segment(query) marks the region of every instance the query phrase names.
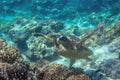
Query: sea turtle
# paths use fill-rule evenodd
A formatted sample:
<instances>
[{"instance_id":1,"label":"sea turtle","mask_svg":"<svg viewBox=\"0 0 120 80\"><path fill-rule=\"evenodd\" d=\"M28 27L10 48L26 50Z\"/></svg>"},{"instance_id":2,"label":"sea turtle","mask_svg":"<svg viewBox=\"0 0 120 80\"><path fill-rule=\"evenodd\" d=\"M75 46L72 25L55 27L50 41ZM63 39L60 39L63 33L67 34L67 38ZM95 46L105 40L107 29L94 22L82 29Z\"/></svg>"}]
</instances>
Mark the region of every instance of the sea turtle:
<instances>
[{"instance_id":1,"label":"sea turtle","mask_svg":"<svg viewBox=\"0 0 120 80\"><path fill-rule=\"evenodd\" d=\"M32 35L37 36L41 36L52 42L54 45L56 52L61 55L65 57L67 57L71 59L70 62L70 66L68 67L71 67L75 61L75 59L85 59L89 60L87 59L91 60L87 57L89 56L93 53L89 48L84 45L84 42L98 31L103 25L102 23L99 23L96 29L91 33L85 37L81 39L80 39L77 37L70 35L62 35L64 34L56 35L46 35L39 33L35 33Z\"/></svg>"}]
</instances>

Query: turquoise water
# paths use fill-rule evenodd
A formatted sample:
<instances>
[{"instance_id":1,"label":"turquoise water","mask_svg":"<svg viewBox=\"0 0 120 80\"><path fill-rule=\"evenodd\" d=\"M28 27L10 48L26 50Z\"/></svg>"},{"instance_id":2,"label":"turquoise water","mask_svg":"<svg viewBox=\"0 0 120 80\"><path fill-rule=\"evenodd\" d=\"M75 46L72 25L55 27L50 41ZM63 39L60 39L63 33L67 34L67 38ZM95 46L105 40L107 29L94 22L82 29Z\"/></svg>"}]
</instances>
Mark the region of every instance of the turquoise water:
<instances>
[{"instance_id":1,"label":"turquoise water","mask_svg":"<svg viewBox=\"0 0 120 80\"><path fill-rule=\"evenodd\" d=\"M18 50L23 59L23 61L25 61L31 64L35 64L36 62L40 60L44 61L45 60L49 61L50 64L61 64L69 68L71 60L70 56L74 57L75 62L73 63L71 67L76 68L74 69L81 68L84 70L84 74L86 74L92 69L94 73L94 70L102 69L99 72L94 74L94 77L91 72L87 75L92 79L90 80L120 80L120 63L119 65L120 57L120 4L120 0L0 0L0 39L3 39L9 46L13 46L17 47ZM43 37L39 36L40 37L33 36L34 33L40 33L44 35L46 36L50 36L51 39L47 39L46 40L44 36ZM90 36L86 37L87 35L91 34L94 30L98 28L99 23L103 24L103 26ZM70 54L76 52L76 48L78 52L79 53L85 53L80 55L80 58L76 58L75 54ZM67 55L62 55L60 54L64 53L64 49L60 52L58 51L64 48L69 51L65 51ZM81 41L82 48L79 49L79 47L75 45ZM87 54L87 50L89 50L93 53L88 56L87 55ZM104 77L96 76L100 74ZM31 79L34 80L43 80L41 79ZM60 44L61 45L63 46L59 48ZM89 57L89 61L88 58L86 57ZM72 37L69 36L72 35Z\"/></svg>"}]
</instances>

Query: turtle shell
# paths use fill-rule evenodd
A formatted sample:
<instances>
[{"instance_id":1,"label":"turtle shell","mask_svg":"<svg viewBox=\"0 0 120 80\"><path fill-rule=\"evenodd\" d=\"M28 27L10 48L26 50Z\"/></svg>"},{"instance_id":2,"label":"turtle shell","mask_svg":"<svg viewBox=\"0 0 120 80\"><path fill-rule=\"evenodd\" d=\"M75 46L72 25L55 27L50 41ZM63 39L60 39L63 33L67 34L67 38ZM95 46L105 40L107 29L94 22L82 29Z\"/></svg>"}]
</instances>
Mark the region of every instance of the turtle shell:
<instances>
[{"instance_id":1,"label":"turtle shell","mask_svg":"<svg viewBox=\"0 0 120 80\"><path fill-rule=\"evenodd\" d=\"M66 47L62 46L61 47L56 49L57 53L65 57L67 57L73 59L77 59L88 58L88 56L90 56L93 52L88 48L85 46L81 45L77 47L77 50L76 50L72 48L67 48L69 47L65 48Z\"/></svg>"},{"instance_id":2,"label":"turtle shell","mask_svg":"<svg viewBox=\"0 0 120 80\"><path fill-rule=\"evenodd\" d=\"M66 36L67 38L73 46L75 46L79 44L80 43L80 39L78 37L71 35Z\"/></svg>"},{"instance_id":3,"label":"turtle shell","mask_svg":"<svg viewBox=\"0 0 120 80\"><path fill-rule=\"evenodd\" d=\"M61 55L65 57L71 58L74 59L86 58L93 53L92 52L89 48L88 48L85 46L81 44L81 45L78 45L80 42L80 39L74 36L70 35L61 35L63 36L59 37L59 41L58 42L60 46L60 47L55 50ZM76 48L77 49L74 48L75 46ZM76 46L77 44L78 46Z\"/></svg>"},{"instance_id":4,"label":"turtle shell","mask_svg":"<svg viewBox=\"0 0 120 80\"><path fill-rule=\"evenodd\" d=\"M77 46L80 42L80 39L74 36L70 35L61 35L63 36L59 37L59 44L63 45L66 49L70 49L76 47L76 44Z\"/></svg>"}]
</instances>

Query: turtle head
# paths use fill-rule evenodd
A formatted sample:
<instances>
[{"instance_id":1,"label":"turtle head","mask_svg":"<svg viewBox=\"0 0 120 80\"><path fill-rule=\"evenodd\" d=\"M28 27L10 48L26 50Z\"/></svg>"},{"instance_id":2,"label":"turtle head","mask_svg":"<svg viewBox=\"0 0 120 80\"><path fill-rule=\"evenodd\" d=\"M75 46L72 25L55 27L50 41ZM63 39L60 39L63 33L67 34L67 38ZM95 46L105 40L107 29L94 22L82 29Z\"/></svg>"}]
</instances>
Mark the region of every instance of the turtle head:
<instances>
[{"instance_id":1,"label":"turtle head","mask_svg":"<svg viewBox=\"0 0 120 80\"><path fill-rule=\"evenodd\" d=\"M60 44L61 45L66 41L62 40L63 36L64 35L59 35L61 34L57 35L51 35L51 37L53 40L53 41L55 48L60 48Z\"/></svg>"},{"instance_id":2,"label":"turtle head","mask_svg":"<svg viewBox=\"0 0 120 80\"><path fill-rule=\"evenodd\" d=\"M67 36L63 35L62 35L59 37L59 42L61 43L65 43L70 41L68 39Z\"/></svg>"}]
</instances>

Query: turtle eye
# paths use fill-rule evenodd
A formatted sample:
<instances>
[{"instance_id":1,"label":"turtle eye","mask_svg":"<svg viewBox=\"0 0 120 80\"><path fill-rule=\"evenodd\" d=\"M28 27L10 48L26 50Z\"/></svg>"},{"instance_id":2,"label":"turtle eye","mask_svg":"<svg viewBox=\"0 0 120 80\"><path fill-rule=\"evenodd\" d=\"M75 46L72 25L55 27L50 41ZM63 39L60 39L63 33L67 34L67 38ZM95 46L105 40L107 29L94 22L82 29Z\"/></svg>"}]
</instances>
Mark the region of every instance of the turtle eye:
<instances>
[{"instance_id":1,"label":"turtle eye","mask_svg":"<svg viewBox=\"0 0 120 80\"><path fill-rule=\"evenodd\" d=\"M65 36L63 36L59 38L60 41L64 41L64 42L68 41L67 37Z\"/></svg>"}]
</instances>

